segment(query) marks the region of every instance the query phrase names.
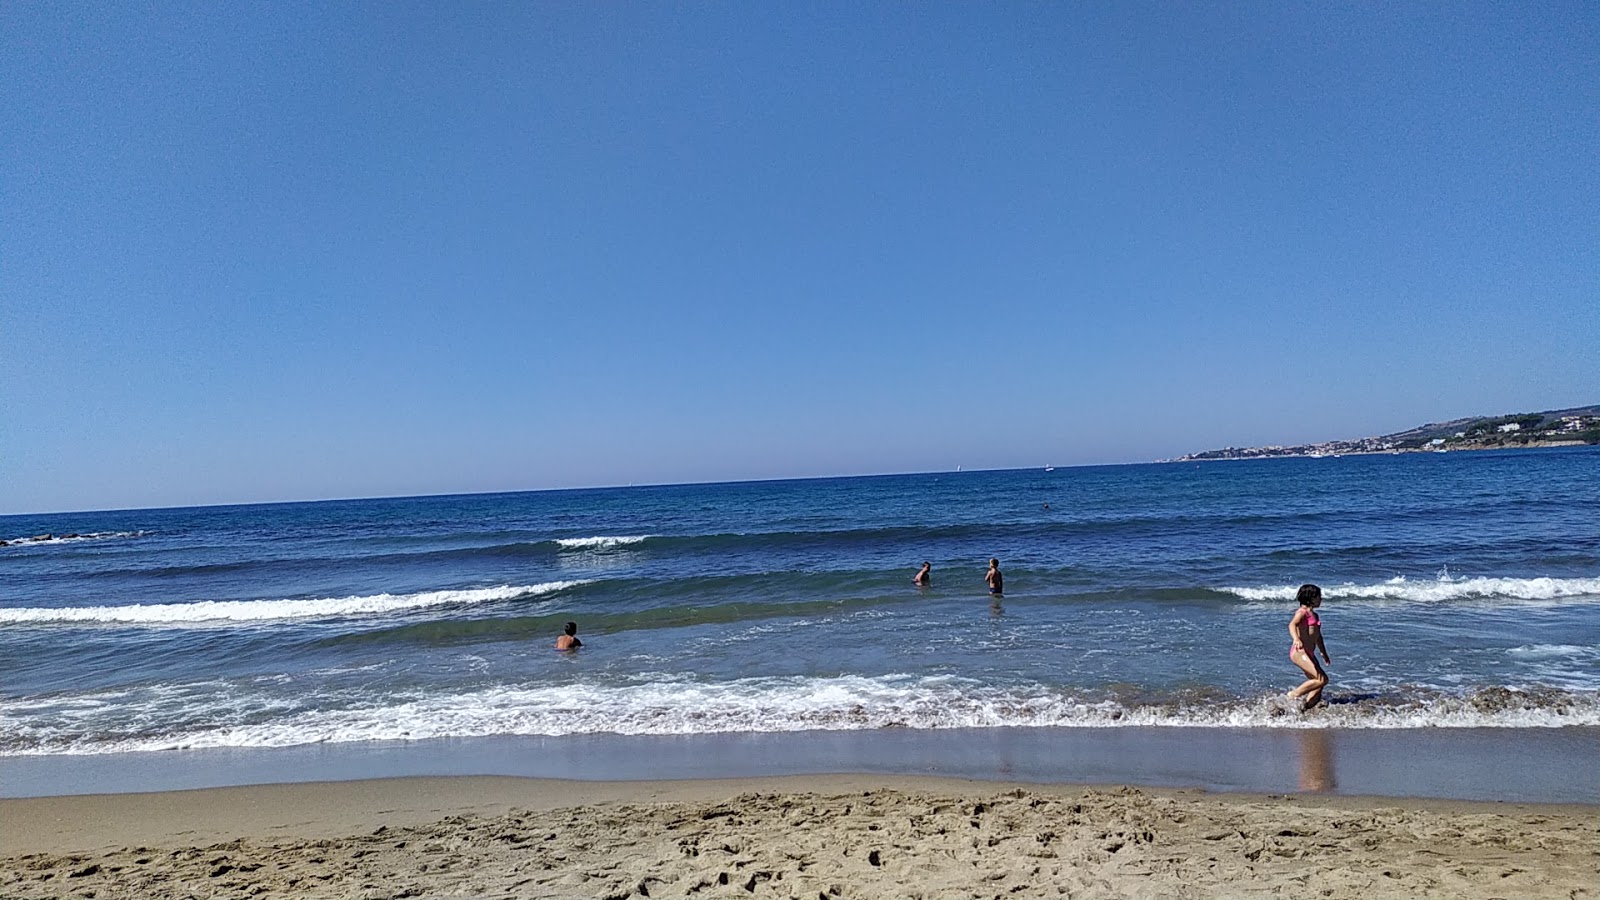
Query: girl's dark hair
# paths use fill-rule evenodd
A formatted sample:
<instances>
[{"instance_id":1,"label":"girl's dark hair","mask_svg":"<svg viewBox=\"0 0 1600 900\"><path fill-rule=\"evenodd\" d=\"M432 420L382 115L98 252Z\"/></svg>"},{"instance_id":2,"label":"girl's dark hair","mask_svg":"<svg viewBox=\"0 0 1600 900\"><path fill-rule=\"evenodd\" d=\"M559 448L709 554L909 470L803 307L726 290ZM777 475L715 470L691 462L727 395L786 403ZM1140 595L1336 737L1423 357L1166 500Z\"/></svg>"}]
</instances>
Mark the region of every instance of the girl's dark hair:
<instances>
[{"instance_id":1,"label":"girl's dark hair","mask_svg":"<svg viewBox=\"0 0 1600 900\"><path fill-rule=\"evenodd\" d=\"M1297 600L1300 605L1309 605L1321 598L1322 594L1321 589L1316 584L1304 584L1298 589Z\"/></svg>"}]
</instances>

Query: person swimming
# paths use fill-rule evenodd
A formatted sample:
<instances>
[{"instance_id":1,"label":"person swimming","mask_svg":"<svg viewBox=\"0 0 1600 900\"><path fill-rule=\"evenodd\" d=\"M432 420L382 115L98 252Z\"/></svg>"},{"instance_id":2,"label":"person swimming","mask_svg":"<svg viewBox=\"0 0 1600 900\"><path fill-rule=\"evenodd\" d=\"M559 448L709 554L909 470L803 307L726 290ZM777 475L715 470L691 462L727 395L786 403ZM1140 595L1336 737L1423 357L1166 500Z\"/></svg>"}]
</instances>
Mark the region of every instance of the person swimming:
<instances>
[{"instance_id":1,"label":"person swimming","mask_svg":"<svg viewBox=\"0 0 1600 900\"><path fill-rule=\"evenodd\" d=\"M926 587L931 585L931 563L926 561L921 564L919 571L913 576L913 583L919 587Z\"/></svg>"},{"instance_id":2,"label":"person swimming","mask_svg":"<svg viewBox=\"0 0 1600 900\"><path fill-rule=\"evenodd\" d=\"M1322 602L1322 592L1316 584L1304 584L1298 590L1297 601L1300 605L1291 619L1288 628L1292 643L1289 658L1307 677L1303 683L1287 693L1290 699L1302 699L1301 712L1307 711L1320 704L1323 691L1329 680L1326 670L1315 658L1313 651L1319 651L1324 663L1332 664L1324 643L1317 611Z\"/></svg>"},{"instance_id":3,"label":"person swimming","mask_svg":"<svg viewBox=\"0 0 1600 900\"><path fill-rule=\"evenodd\" d=\"M565 625L563 634L556 639L555 649L565 651L574 650L582 647L582 642L576 637L577 629L577 623L569 621Z\"/></svg>"}]
</instances>

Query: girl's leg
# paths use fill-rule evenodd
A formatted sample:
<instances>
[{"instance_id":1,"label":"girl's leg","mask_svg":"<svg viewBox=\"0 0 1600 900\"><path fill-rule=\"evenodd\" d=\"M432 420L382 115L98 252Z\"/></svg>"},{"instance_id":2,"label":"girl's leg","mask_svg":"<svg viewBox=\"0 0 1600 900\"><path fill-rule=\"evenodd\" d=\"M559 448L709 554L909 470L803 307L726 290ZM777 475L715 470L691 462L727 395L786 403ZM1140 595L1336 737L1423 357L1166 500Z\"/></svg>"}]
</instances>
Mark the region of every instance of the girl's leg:
<instances>
[{"instance_id":1,"label":"girl's leg","mask_svg":"<svg viewBox=\"0 0 1600 900\"><path fill-rule=\"evenodd\" d=\"M1304 656L1310 660L1315 668L1316 675L1312 680L1314 687L1304 694L1304 701L1301 707L1302 713L1315 707L1321 702L1322 692L1328 682L1328 676L1320 664L1307 652Z\"/></svg>"},{"instance_id":2,"label":"girl's leg","mask_svg":"<svg viewBox=\"0 0 1600 900\"><path fill-rule=\"evenodd\" d=\"M1307 680L1294 689L1288 692L1288 698L1299 698L1315 688L1319 687L1319 682L1323 677L1315 661L1308 652L1301 650L1293 650L1290 655L1290 660L1306 674Z\"/></svg>"}]
</instances>

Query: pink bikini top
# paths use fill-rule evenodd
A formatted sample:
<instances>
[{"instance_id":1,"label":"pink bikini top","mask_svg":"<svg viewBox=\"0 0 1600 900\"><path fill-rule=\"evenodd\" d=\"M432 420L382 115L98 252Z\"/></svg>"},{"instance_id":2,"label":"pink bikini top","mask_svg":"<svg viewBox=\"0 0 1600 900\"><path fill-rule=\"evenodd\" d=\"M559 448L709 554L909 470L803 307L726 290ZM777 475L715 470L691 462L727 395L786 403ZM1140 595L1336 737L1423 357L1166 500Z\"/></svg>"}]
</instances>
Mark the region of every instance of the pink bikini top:
<instances>
[{"instance_id":1,"label":"pink bikini top","mask_svg":"<svg viewBox=\"0 0 1600 900\"><path fill-rule=\"evenodd\" d=\"M1304 624L1309 627L1320 627L1320 620L1315 610L1308 607L1308 614L1304 621Z\"/></svg>"}]
</instances>

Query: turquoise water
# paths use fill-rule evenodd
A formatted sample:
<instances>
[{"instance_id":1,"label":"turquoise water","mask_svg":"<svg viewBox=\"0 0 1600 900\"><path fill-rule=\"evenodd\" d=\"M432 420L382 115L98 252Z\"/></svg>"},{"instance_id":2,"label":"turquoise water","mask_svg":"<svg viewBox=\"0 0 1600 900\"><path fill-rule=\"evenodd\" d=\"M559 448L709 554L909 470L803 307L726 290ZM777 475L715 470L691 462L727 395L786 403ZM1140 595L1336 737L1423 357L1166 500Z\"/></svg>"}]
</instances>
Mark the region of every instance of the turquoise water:
<instances>
[{"instance_id":1,"label":"turquoise water","mask_svg":"<svg viewBox=\"0 0 1600 900\"><path fill-rule=\"evenodd\" d=\"M0 518L0 755L57 755L506 735L763 733L806 730L1141 726L1547 728L1600 723L1600 450L1576 449L1092 467L30 516ZM1333 683L1328 707L1302 717L1280 698L1300 678L1286 658L1293 591L1304 580L1321 584ZM561 655L550 646L564 621L579 621L584 650ZM989 556L1001 558L1007 592L994 604L981 580ZM909 580L922 559L933 563L933 586L918 590Z\"/></svg>"}]
</instances>

